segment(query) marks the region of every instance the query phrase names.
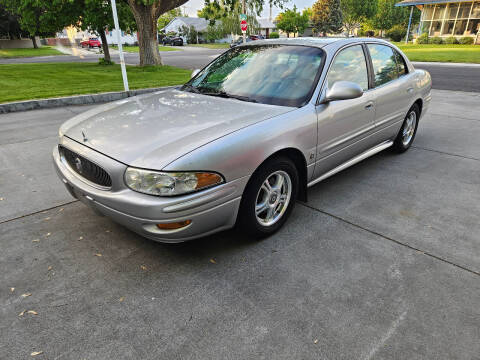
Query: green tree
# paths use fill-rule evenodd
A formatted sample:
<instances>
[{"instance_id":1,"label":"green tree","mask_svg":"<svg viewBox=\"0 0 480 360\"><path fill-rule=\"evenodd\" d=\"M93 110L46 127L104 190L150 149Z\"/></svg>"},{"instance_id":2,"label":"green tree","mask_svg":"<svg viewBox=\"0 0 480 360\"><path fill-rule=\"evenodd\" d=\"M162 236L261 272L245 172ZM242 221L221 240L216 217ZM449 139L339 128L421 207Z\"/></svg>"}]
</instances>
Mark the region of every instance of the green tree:
<instances>
[{"instance_id":1,"label":"green tree","mask_svg":"<svg viewBox=\"0 0 480 360\"><path fill-rule=\"evenodd\" d=\"M17 39L28 36L29 34L21 29L20 25L18 21L18 16L14 15L7 11L4 7L0 6L0 36L7 37L12 40Z\"/></svg>"},{"instance_id":2,"label":"green tree","mask_svg":"<svg viewBox=\"0 0 480 360\"><path fill-rule=\"evenodd\" d=\"M406 28L409 19L410 11L410 7L396 7L397 0L378 0L378 8L377 12L375 16L371 21L373 28L380 30L380 35L383 36L386 30L390 29L395 25L402 25ZM414 9L414 12L412 22L414 24L418 23L420 15L420 11L418 9Z\"/></svg>"},{"instance_id":3,"label":"green tree","mask_svg":"<svg viewBox=\"0 0 480 360\"><path fill-rule=\"evenodd\" d=\"M100 36L105 60L109 61L111 60L105 29L113 29L113 18L111 5L110 1L98 0L77 0L78 6L81 12L79 23L83 30L89 30L95 32ZM135 25L135 21L128 5L124 2L120 1L117 5L117 11L121 29L125 30L129 29L130 31Z\"/></svg>"},{"instance_id":4,"label":"green tree","mask_svg":"<svg viewBox=\"0 0 480 360\"><path fill-rule=\"evenodd\" d=\"M340 0L318 0L313 4L312 9L311 20L313 28L316 33L321 33L324 37L328 33L337 33L341 31L343 27L342 18L342 13L340 5Z\"/></svg>"},{"instance_id":5,"label":"green tree","mask_svg":"<svg viewBox=\"0 0 480 360\"><path fill-rule=\"evenodd\" d=\"M277 28L287 33L288 38L290 33L296 34L302 34L305 30L309 23L309 19L310 11L309 9L303 11L302 13L298 12L296 6L294 5L293 9L288 9L278 15L276 19L276 24Z\"/></svg>"},{"instance_id":6,"label":"green tree","mask_svg":"<svg viewBox=\"0 0 480 360\"><path fill-rule=\"evenodd\" d=\"M175 8L161 15L158 20L158 27L160 30L162 29L170 23L174 18L183 16L180 8Z\"/></svg>"},{"instance_id":7,"label":"green tree","mask_svg":"<svg viewBox=\"0 0 480 360\"><path fill-rule=\"evenodd\" d=\"M372 18L376 15L378 0L364 0L360 1L356 0L340 0L341 7L343 19L343 24L348 33L352 33L355 29L359 28L362 23L367 19Z\"/></svg>"},{"instance_id":8,"label":"green tree","mask_svg":"<svg viewBox=\"0 0 480 360\"><path fill-rule=\"evenodd\" d=\"M70 0L0 0L0 5L3 5L8 12L18 16L18 22L22 30L28 33L32 40L34 48L38 48L35 37L38 36L48 36L53 35L58 31L62 30L64 27L76 22L78 16L78 12L72 11L76 5Z\"/></svg>"}]
</instances>

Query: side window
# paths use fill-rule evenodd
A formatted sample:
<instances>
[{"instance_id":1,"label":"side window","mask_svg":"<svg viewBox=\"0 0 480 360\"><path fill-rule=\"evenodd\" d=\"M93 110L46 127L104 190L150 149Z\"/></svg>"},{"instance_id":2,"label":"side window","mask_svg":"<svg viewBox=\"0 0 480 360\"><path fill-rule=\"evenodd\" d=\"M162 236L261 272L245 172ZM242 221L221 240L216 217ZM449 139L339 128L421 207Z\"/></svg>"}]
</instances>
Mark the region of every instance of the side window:
<instances>
[{"instance_id":1,"label":"side window","mask_svg":"<svg viewBox=\"0 0 480 360\"><path fill-rule=\"evenodd\" d=\"M375 86L379 86L398 78L398 73L396 61L396 57L394 51L391 47L383 45L375 44L367 44L372 61L375 79Z\"/></svg>"},{"instance_id":2,"label":"side window","mask_svg":"<svg viewBox=\"0 0 480 360\"><path fill-rule=\"evenodd\" d=\"M397 67L398 71L398 75L399 77L408 73L407 68L405 61L403 57L398 51L394 50L394 52L396 56Z\"/></svg>"},{"instance_id":3,"label":"side window","mask_svg":"<svg viewBox=\"0 0 480 360\"><path fill-rule=\"evenodd\" d=\"M368 76L367 65L362 46L360 45L354 45L340 51L335 58L328 75L327 80L327 87L331 88L334 83L338 81L350 81L356 83L364 89L362 90L368 90Z\"/></svg>"}]
</instances>

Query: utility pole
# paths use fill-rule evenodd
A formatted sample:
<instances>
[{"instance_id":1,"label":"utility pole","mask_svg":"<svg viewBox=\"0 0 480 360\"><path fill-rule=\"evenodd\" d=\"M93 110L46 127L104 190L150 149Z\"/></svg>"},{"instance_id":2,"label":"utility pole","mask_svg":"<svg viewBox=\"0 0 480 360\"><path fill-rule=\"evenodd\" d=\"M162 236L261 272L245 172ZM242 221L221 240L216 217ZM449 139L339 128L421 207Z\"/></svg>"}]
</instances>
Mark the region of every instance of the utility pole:
<instances>
[{"instance_id":1,"label":"utility pole","mask_svg":"<svg viewBox=\"0 0 480 360\"><path fill-rule=\"evenodd\" d=\"M114 20L114 24L117 36L117 40L120 59L121 70L124 87L125 91L129 91L128 79L127 76L125 64L123 51L121 39L121 31L119 25L117 13L116 2L116 0L111 0L112 11Z\"/></svg>"}]
</instances>

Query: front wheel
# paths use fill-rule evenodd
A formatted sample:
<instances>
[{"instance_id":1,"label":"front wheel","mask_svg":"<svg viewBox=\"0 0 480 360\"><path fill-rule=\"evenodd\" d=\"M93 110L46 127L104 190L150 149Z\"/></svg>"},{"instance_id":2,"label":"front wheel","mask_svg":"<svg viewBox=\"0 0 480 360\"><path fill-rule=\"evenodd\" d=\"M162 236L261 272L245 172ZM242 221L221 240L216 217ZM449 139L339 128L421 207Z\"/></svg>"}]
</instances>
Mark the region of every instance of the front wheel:
<instances>
[{"instance_id":1,"label":"front wheel","mask_svg":"<svg viewBox=\"0 0 480 360\"><path fill-rule=\"evenodd\" d=\"M400 153L404 152L409 149L414 140L417 131L420 112L420 110L417 104L414 104L407 113L406 117L398 134L394 141L393 149L397 152Z\"/></svg>"},{"instance_id":2,"label":"front wheel","mask_svg":"<svg viewBox=\"0 0 480 360\"><path fill-rule=\"evenodd\" d=\"M299 179L298 172L293 162L289 159L285 157L279 157L269 160L264 164L254 173L243 194L239 213L237 219L237 225L239 229L253 237L258 238L262 238L272 234L282 227L293 209L297 198Z\"/></svg>"}]
</instances>

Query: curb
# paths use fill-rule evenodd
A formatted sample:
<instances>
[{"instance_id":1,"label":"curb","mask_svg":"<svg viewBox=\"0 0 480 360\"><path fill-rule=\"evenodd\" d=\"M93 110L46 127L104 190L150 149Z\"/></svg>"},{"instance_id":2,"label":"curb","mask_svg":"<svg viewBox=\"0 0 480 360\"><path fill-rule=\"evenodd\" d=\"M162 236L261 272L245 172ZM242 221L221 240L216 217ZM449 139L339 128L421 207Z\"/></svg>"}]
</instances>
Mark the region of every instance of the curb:
<instances>
[{"instance_id":1,"label":"curb","mask_svg":"<svg viewBox=\"0 0 480 360\"><path fill-rule=\"evenodd\" d=\"M417 65L422 66L420 65L437 66L456 67L480 67L480 64L476 63L465 63L445 62L419 62L411 61L411 63L415 66Z\"/></svg>"},{"instance_id":2,"label":"curb","mask_svg":"<svg viewBox=\"0 0 480 360\"><path fill-rule=\"evenodd\" d=\"M54 98L13 102L0 104L0 114L23 111L50 108L72 105L82 105L108 102L120 100L125 98L171 88L178 87L176 86L165 86L167 87L150 88L127 91L111 92L96 94L91 94Z\"/></svg>"}]
</instances>

